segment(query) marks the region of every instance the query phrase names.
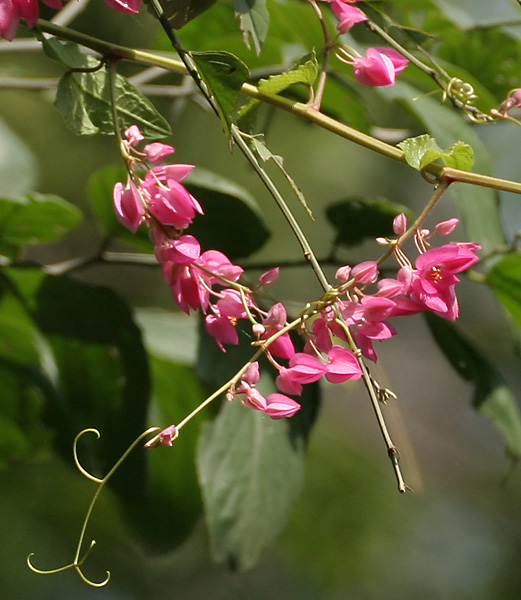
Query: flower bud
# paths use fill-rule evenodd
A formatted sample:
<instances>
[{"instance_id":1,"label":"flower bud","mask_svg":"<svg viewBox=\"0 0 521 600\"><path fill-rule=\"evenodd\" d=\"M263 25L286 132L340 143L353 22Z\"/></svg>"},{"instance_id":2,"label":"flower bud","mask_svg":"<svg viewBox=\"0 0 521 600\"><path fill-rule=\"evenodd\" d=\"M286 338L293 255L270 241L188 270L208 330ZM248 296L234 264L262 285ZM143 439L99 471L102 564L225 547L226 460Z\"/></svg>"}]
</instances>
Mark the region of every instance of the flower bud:
<instances>
[{"instance_id":1,"label":"flower bud","mask_svg":"<svg viewBox=\"0 0 521 600\"><path fill-rule=\"evenodd\" d=\"M393 230L396 235L402 235L406 232L408 224L408 219L404 213L401 213L395 217L393 221Z\"/></svg>"}]
</instances>

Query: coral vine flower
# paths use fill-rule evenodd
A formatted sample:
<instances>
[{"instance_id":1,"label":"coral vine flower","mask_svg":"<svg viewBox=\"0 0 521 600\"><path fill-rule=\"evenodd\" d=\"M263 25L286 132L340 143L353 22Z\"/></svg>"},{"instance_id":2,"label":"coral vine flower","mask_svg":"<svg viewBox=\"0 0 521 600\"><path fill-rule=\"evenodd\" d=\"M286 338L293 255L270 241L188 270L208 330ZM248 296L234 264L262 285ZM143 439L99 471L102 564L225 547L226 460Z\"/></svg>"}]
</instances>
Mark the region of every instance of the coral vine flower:
<instances>
[{"instance_id":1,"label":"coral vine flower","mask_svg":"<svg viewBox=\"0 0 521 600\"><path fill-rule=\"evenodd\" d=\"M459 309L454 287L460 280L454 275L467 269L479 260L475 252L481 248L480 244L466 243L451 243L440 247L431 249L420 255L416 260L416 270L413 274L411 285L411 298L437 314L453 321L458 317Z\"/></svg>"},{"instance_id":2,"label":"coral vine flower","mask_svg":"<svg viewBox=\"0 0 521 600\"><path fill-rule=\"evenodd\" d=\"M319 360L313 356L305 353L296 353L291 358L289 362L289 368L282 367L279 371L279 375L276 380L276 384L279 390L283 392L295 395L300 395L303 390L302 385L312 383L318 381L327 371L327 367Z\"/></svg>"},{"instance_id":3,"label":"coral vine flower","mask_svg":"<svg viewBox=\"0 0 521 600\"><path fill-rule=\"evenodd\" d=\"M333 345L328 354L329 363L327 366L327 373L324 375L329 382L334 384L343 382L349 380L356 380L361 378L362 374L360 365L355 355L350 350L338 345Z\"/></svg>"},{"instance_id":4,"label":"coral vine flower","mask_svg":"<svg viewBox=\"0 0 521 600\"><path fill-rule=\"evenodd\" d=\"M268 338L275 333L281 330L286 325L287 315L286 309L282 303L277 303L271 307L262 323L265 329L260 338L264 340ZM288 333L285 333L270 344L269 351L274 355L281 358L290 359L296 352L292 341Z\"/></svg>"},{"instance_id":5,"label":"coral vine flower","mask_svg":"<svg viewBox=\"0 0 521 600\"><path fill-rule=\"evenodd\" d=\"M113 194L114 206L117 217L121 224L133 233L135 233L144 219L145 213L145 209L143 202L135 185L132 181L128 181L126 188L119 181L114 187Z\"/></svg>"},{"instance_id":6,"label":"coral vine flower","mask_svg":"<svg viewBox=\"0 0 521 600\"><path fill-rule=\"evenodd\" d=\"M29 28L33 28L39 17L39 9L38 0L0 0L0 37L10 41L15 37L18 27L20 19L24 19L25 23ZM138 14L141 0L105 0L106 4L112 8L119 11ZM43 0L45 4L57 10L61 9L63 5L61 0Z\"/></svg>"},{"instance_id":7,"label":"coral vine flower","mask_svg":"<svg viewBox=\"0 0 521 600\"><path fill-rule=\"evenodd\" d=\"M396 79L396 75L405 69L409 61L395 50L386 48L368 48L365 57L354 57L350 62L354 67L354 75L361 84L367 86L385 86L394 85Z\"/></svg>"},{"instance_id":8,"label":"coral vine flower","mask_svg":"<svg viewBox=\"0 0 521 600\"><path fill-rule=\"evenodd\" d=\"M358 23L368 20L367 16L359 9L341 0L331 0L330 4L332 11L339 20L337 26L337 30L341 33L347 33Z\"/></svg>"},{"instance_id":9,"label":"coral vine flower","mask_svg":"<svg viewBox=\"0 0 521 600\"><path fill-rule=\"evenodd\" d=\"M302 407L299 403L283 394L277 393L273 393L268 395L266 399L267 405L265 409L266 414L273 419L290 418Z\"/></svg>"}]
</instances>

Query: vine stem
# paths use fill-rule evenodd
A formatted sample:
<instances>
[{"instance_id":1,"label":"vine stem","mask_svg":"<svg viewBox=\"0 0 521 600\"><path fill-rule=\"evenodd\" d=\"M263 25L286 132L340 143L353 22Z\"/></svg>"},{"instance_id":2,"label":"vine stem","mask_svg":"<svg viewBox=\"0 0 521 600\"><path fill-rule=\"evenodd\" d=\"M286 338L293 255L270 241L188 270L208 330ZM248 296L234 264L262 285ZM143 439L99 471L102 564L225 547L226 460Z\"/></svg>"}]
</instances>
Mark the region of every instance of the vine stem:
<instances>
[{"instance_id":1,"label":"vine stem","mask_svg":"<svg viewBox=\"0 0 521 600\"><path fill-rule=\"evenodd\" d=\"M274 106L312 123L341 137L396 161L406 163L404 152L400 149L338 121L302 103L293 101L285 97L260 91L255 85L244 83L241 90L246 95ZM39 19L37 25L40 29L61 39L70 40L107 56L119 58L162 68L187 75L188 69L183 62L170 56L116 45L53 23ZM461 182L513 193L521 194L521 183L472 172L464 171L447 167L431 162L424 170L439 179L443 176L448 176L455 182Z\"/></svg>"}]
</instances>

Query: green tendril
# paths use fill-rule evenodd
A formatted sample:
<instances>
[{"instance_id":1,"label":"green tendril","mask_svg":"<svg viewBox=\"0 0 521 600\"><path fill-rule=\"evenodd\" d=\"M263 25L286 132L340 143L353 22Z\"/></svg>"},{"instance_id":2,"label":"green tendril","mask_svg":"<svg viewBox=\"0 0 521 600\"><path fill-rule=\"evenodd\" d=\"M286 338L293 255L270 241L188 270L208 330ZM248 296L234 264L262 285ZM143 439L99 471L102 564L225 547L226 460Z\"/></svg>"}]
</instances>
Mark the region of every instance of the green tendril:
<instances>
[{"instance_id":1,"label":"green tendril","mask_svg":"<svg viewBox=\"0 0 521 600\"><path fill-rule=\"evenodd\" d=\"M102 587L106 585L110 579L110 571L106 571L106 576L104 580L100 582L93 581L84 574L81 568L96 543L93 539L82 557L81 552L87 527L95 505L100 494L104 486L136 446L145 438L161 429L157 427L153 427L148 429L135 439L114 465L110 471L101 479L94 476L87 471L81 464L78 457L77 448L79 439L86 433L94 433L99 440L101 434L97 429L89 428L81 431L76 437L74 441L73 448L74 461L79 471L88 479L98 485L87 511L82 525L74 558L72 562L64 566L53 569L46 570L40 569L34 566L32 560L35 553L30 553L27 558L27 565L32 572L42 575L46 575L58 573L71 569L75 570L84 582L93 587Z\"/></svg>"}]
</instances>

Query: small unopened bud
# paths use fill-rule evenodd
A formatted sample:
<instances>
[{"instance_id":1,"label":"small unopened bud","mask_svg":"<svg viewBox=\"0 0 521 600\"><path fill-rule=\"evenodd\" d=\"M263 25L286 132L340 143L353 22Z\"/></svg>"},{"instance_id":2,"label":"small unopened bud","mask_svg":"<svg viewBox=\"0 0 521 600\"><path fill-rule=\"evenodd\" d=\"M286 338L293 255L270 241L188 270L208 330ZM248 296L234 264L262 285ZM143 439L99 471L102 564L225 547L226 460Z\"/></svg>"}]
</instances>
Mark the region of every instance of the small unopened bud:
<instances>
[{"instance_id":1,"label":"small unopened bud","mask_svg":"<svg viewBox=\"0 0 521 600\"><path fill-rule=\"evenodd\" d=\"M279 275L279 267L270 270L261 275L259 279L260 283L264 286L268 286L274 283L277 279Z\"/></svg>"},{"instance_id":2,"label":"small unopened bud","mask_svg":"<svg viewBox=\"0 0 521 600\"><path fill-rule=\"evenodd\" d=\"M511 109L515 107L521 107L521 89L517 89L509 95L500 105L500 111L504 113L508 112Z\"/></svg>"},{"instance_id":3,"label":"small unopened bud","mask_svg":"<svg viewBox=\"0 0 521 600\"><path fill-rule=\"evenodd\" d=\"M407 229L408 221L407 217L404 213L400 213L394 218L393 223L393 230L396 235L401 235L405 233Z\"/></svg>"},{"instance_id":4,"label":"small unopened bud","mask_svg":"<svg viewBox=\"0 0 521 600\"><path fill-rule=\"evenodd\" d=\"M256 360L255 362L251 363L246 370L242 376L241 381L249 384L249 386L253 387L259 382L260 378L260 369L259 364Z\"/></svg>"},{"instance_id":5,"label":"small unopened bud","mask_svg":"<svg viewBox=\"0 0 521 600\"><path fill-rule=\"evenodd\" d=\"M435 228L438 234L445 236L450 235L454 230L459 223L459 219L453 218L448 220L438 223Z\"/></svg>"},{"instance_id":6,"label":"small unopened bud","mask_svg":"<svg viewBox=\"0 0 521 600\"><path fill-rule=\"evenodd\" d=\"M252 330L255 336L258 338L264 334L266 330L266 329L263 324L258 323L256 323L252 325Z\"/></svg>"},{"instance_id":7,"label":"small unopened bud","mask_svg":"<svg viewBox=\"0 0 521 600\"><path fill-rule=\"evenodd\" d=\"M171 425L159 433L158 436L160 443L166 446L172 446L174 440L178 437L179 433L175 425Z\"/></svg>"},{"instance_id":8,"label":"small unopened bud","mask_svg":"<svg viewBox=\"0 0 521 600\"><path fill-rule=\"evenodd\" d=\"M336 272L335 277L341 284L345 283L350 279L351 273L351 267L348 265L347 265L340 267Z\"/></svg>"}]
</instances>

